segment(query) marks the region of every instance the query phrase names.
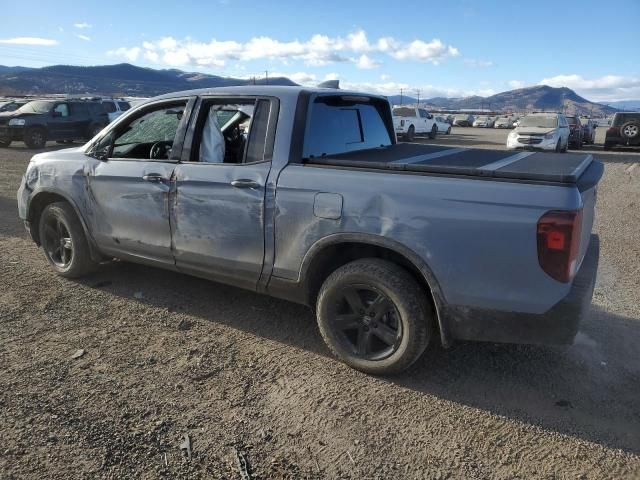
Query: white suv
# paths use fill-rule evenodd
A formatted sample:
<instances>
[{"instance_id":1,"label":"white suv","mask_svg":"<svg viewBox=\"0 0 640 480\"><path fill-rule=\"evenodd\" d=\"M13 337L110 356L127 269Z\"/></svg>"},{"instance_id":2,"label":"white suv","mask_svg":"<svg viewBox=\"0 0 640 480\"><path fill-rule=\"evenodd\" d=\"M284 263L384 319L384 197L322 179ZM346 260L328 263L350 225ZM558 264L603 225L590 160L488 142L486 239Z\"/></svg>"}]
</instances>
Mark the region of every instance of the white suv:
<instances>
[{"instance_id":1,"label":"white suv","mask_svg":"<svg viewBox=\"0 0 640 480\"><path fill-rule=\"evenodd\" d=\"M565 116L561 113L540 112L529 114L519 119L518 127L508 135L506 149L532 149L549 150L559 152L566 152L568 148L570 130Z\"/></svg>"}]
</instances>

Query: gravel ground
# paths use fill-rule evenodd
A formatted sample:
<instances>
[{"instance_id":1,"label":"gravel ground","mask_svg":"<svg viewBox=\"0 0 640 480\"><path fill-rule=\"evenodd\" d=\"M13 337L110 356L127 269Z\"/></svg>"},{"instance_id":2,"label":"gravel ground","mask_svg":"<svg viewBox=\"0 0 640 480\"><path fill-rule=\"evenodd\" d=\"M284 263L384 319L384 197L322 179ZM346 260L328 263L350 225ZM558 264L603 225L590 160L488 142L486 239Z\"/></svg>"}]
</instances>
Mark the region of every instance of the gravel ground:
<instances>
[{"instance_id":1,"label":"gravel ground","mask_svg":"<svg viewBox=\"0 0 640 480\"><path fill-rule=\"evenodd\" d=\"M110 263L80 282L54 276L40 251L28 239L17 216L15 193L31 153L18 144L0 151L0 363L0 478L242 478L238 461L246 461L252 478L394 478L603 479L640 478L640 303L640 154L637 150L598 155L607 164L599 195L596 230L602 241L601 264L592 313L572 347L541 347L462 343L448 350L433 348L404 375L393 378L375 378L356 372L330 358L319 336L312 313L301 306L206 281L121 262ZM436 138L435 143L501 148L508 131L455 129L451 136ZM180 448L185 435L190 437L191 459Z\"/></svg>"}]
</instances>

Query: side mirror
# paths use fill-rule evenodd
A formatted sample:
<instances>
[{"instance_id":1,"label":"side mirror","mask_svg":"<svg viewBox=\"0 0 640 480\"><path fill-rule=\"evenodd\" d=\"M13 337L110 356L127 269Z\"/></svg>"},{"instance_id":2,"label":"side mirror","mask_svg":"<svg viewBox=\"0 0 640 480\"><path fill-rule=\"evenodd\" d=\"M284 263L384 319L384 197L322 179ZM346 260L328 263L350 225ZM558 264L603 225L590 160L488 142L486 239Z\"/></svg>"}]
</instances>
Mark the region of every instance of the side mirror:
<instances>
[{"instance_id":1,"label":"side mirror","mask_svg":"<svg viewBox=\"0 0 640 480\"><path fill-rule=\"evenodd\" d=\"M111 151L111 147L113 142L114 136L112 132L111 132L100 139L95 145L92 151L89 152L90 155L97 159L101 161L107 161L109 157Z\"/></svg>"}]
</instances>

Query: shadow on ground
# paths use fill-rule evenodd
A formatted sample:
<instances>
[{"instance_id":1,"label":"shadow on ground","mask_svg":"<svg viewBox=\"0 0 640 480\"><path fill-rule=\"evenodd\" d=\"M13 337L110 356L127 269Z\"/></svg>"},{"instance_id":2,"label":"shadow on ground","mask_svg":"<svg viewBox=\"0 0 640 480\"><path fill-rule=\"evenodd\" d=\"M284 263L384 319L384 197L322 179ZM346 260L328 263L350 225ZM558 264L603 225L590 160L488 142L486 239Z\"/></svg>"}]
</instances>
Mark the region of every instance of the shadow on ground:
<instances>
[{"instance_id":1,"label":"shadow on ground","mask_svg":"<svg viewBox=\"0 0 640 480\"><path fill-rule=\"evenodd\" d=\"M640 410L636 407L640 393L640 361L637 355L637 346L640 342L640 320L619 316L594 307L590 317L584 322L575 344L569 347L504 345L484 343L461 343L448 350L437 347L432 348L405 374L385 381L416 391L566 434L576 436L606 446L640 453ZM313 313L305 307L235 288L183 275L132 264L116 262L102 266L101 270L81 282L87 286L104 290L119 296L132 298L134 292L141 292L143 297L139 301L153 306L187 314L322 355L329 356L317 331Z\"/></svg>"}]
</instances>

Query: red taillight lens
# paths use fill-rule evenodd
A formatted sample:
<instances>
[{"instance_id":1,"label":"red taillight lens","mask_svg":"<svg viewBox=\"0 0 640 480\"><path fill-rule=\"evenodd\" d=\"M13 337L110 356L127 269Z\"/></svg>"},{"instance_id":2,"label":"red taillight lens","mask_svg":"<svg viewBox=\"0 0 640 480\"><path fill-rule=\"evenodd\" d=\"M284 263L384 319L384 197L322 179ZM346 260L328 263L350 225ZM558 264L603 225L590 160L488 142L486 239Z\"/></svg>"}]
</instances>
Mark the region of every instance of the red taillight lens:
<instances>
[{"instance_id":1,"label":"red taillight lens","mask_svg":"<svg viewBox=\"0 0 640 480\"><path fill-rule=\"evenodd\" d=\"M537 223L537 242L539 263L543 270L553 278L566 284L571 281L576 272L580 244L582 217L582 210L577 211L550 211L543 215Z\"/></svg>"}]
</instances>

